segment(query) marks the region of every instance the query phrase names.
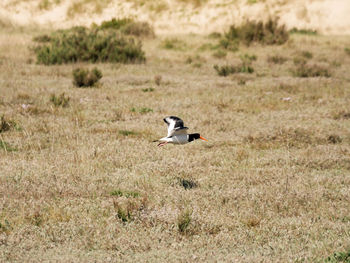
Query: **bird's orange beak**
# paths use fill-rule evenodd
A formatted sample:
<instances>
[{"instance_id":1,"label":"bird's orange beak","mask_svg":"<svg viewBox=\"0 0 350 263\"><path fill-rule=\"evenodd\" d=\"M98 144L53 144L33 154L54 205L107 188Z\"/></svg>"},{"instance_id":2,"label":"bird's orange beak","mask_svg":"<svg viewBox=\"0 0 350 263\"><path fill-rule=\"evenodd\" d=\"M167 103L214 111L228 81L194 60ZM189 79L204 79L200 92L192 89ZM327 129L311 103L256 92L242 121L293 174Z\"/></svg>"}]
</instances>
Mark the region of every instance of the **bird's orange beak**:
<instances>
[{"instance_id":1,"label":"bird's orange beak","mask_svg":"<svg viewBox=\"0 0 350 263\"><path fill-rule=\"evenodd\" d=\"M200 140L201 139L205 141L206 141L208 140L200 136Z\"/></svg>"}]
</instances>

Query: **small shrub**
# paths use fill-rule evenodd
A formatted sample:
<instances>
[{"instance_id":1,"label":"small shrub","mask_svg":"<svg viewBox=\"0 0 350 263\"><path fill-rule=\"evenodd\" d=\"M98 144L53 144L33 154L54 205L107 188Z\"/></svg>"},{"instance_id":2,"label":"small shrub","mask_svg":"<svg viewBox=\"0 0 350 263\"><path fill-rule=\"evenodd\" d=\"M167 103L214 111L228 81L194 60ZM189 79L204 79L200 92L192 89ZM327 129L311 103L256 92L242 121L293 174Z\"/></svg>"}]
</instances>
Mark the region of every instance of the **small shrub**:
<instances>
[{"instance_id":1,"label":"small shrub","mask_svg":"<svg viewBox=\"0 0 350 263\"><path fill-rule=\"evenodd\" d=\"M287 58L279 55L275 55L271 56L267 56L269 57L267 59L268 63L278 64L282 64L287 61Z\"/></svg>"},{"instance_id":2,"label":"small shrub","mask_svg":"<svg viewBox=\"0 0 350 263\"><path fill-rule=\"evenodd\" d=\"M50 102L52 102L55 107L68 107L69 105L70 97L67 96L66 98L65 93L60 94L62 95L56 96L55 94L51 94L50 98Z\"/></svg>"},{"instance_id":3,"label":"small shrub","mask_svg":"<svg viewBox=\"0 0 350 263\"><path fill-rule=\"evenodd\" d=\"M0 133L10 130L11 124L10 122L6 120L4 116L1 116L0 129Z\"/></svg>"},{"instance_id":4,"label":"small shrub","mask_svg":"<svg viewBox=\"0 0 350 263\"><path fill-rule=\"evenodd\" d=\"M0 133L8 131L11 129L16 129L14 130L20 131L22 128L13 120L8 120L3 116L1 116L0 121Z\"/></svg>"},{"instance_id":5,"label":"small shrub","mask_svg":"<svg viewBox=\"0 0 350 263\"><path fill-rule=\"evenodd\" d=\"M180 185L184 187L185 190L190 189L198 187L198 184L194 181L190 179L185 179L181 178L179 179Z\"/></svg>"},{"instance_id":6,"label":"small shrub","mask_svg":"<svg viewBox=\"0 0 350 263\"><path fill-rule=\"evenodd\" d=\"M190 224L192 220L191 215L192 214L189 210L185 210L187 211L182 212L178 217L177 221L178 229L180 233L186 233Z\"/></svg>"},{"instance_id":7,"label":"small shrub","mask_svg":"<svg viewBox=\"0 0 350 263\"><path fill-rule=\"evenodd\" d=\"M284 25L278 26L278 20L274 20L270 19L266 23L260 22L248 21L240 26L238 27L232 25L229 30L225 35L224 41L222 44L226 44L235 41L242 42L246 45L250 46L249 45L255 42L268 45L280 45L286 42L289 38L289 34Z\"/></svg>"},{"instance_id":8,"label":"small shrub","mask_svg":"<svg viewBox=\"0 0 350 263\"><path fill-rule=\"evenodd\" d=\"M316 35L319 33L315 30L305 29L298 29L294 27L295 28L292 28L289 32L292 34L296 34L311 35Z\"/></svg>"},{"instance_id":9,"label":"small shrub","mask_svg":"<svg viewBox=\"0 0 350 263\"><path fill-rule=\"evenodd\" d=\"M332 75L331 74L328 68L325 67L320 65L314 64L311 65L304 62L301 62L296 68L293 72L294 76L299 77L305 78L310 77L329 77Z\"/></svg>"},{"instance_id":10,"label":"small shrub","mask_svg":"<svg viewBox=\"0 0 350 263\"><path fill-rule=\"evenodd\" d=\"M142 50L140 41L136 41L132 38L127 38L115 31L107 30L89 29L85 27L75 27L65 30L60 30L53 32L50 36L46 37L39 36L38 39L41 37L45 39L45 42L39 42L39 45L33 49L37 58L37 63L46 65L68 63L73 63L81 61L96 63L97 62L105 62L124 63L145 62L145 55Z\"/></svg>"},{"instance_id":11,"label":"small shrub","mask_svg":"<svg viewBox=\"0 0 350 263\"><path fill-rule=\"evenodd\" d=\"M240 63L242 64L236 66L230 65L226 65L222 66L214 65L214 68L217 72L219 76L227 76L231 74L240 73L248 73L250 74L254 72L254 71L253 67L244 63Z\"/></svg>"},{"instance_id":12,"label":"small shrub","mask_svg":"<svg viewBox=\"0 0 350 263\"><path fill-rule=\"evenodd\" d=\"M327 139L328 142L333 144L337 144L342 142L342 138L338 135L336 135L332 134L334 135L329 135Z\"/></svg>"},{"instance_id":13,"label":"small shrub","mask_svg":"<svg viewBox=\"0 0 350 263\"><path fill-rule=\"evenodd\" d=\"M229 51L234 52L238 51L239 49L239 41L234 39L232 40L225 38L224 38L219 41L219 46Z\"/></svg>"},{"instance_id":14,"label":"small shrub","mask_svg":"<svg viewBox=\"0 0 350 263\"><path fill-rule=\"evenodd\" d=\"M98 26L96 27L102 30L107 29L112 29L119 30L123 27L129 24L133 23L133 20L129 18L124 18L120 19L112 18L112 19L107 21L103 21L100 26Z\"/></svg>"},{"instance_id":15,"label":"small shrub","mask_svg":"<svg viewBox=\"0 0 350 263\"><path fill-rule=\"evenodd\" d=\"M73 84L78 87L91 87L95 85L102 77L102 75L101 71L96 68L95 68L90 71L87 69L78 68L74 70L73 71Z\"/></svg>"}]
</instances>

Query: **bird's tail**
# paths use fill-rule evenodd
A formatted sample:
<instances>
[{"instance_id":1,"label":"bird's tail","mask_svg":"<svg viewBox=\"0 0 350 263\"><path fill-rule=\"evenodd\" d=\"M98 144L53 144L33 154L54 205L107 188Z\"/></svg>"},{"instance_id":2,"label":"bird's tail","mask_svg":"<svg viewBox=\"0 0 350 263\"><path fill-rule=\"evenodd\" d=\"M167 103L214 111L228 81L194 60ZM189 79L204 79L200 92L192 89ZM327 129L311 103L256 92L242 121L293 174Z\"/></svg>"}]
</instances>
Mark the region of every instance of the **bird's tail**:
<instances>
[{"instance_id":1,"label":"bird's tail","mask_svg":"<svg viewBox=\"0 0 350 263\"><path fill-rule=\"evenodd\" d=\"M158 138L157 140L153 140L152 142L159 142Z\"/></svg>"}]
</instances>

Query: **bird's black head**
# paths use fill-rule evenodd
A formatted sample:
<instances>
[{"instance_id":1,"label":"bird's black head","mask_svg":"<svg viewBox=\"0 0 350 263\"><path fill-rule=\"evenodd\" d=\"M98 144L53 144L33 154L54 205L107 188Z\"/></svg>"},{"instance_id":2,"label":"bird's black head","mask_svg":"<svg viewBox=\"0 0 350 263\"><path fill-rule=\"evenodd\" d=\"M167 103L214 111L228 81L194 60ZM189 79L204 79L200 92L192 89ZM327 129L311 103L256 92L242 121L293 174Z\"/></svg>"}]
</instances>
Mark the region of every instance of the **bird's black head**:
<instances>
[{"instance_id":1,"label":"bird's black head","mask_svg":"<svg viewBox=\"0 0 350 263\"><path fill-rule=\"evenodd\" d=\"M188 140L189 142L193 141L197 139L201 139L206 141L206 139L202 137L201 137L199 133L195 133L193 134L189 134Z\"/></svg>"}]
</instances>

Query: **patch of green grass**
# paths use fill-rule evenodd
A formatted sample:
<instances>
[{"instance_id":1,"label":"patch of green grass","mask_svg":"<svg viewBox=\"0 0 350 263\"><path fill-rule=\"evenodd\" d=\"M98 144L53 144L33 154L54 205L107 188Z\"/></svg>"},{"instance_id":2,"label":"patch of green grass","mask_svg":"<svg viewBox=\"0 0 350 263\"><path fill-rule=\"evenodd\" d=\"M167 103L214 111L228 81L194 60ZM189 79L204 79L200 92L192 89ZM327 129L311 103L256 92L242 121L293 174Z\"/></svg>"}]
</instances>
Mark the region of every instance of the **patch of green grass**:
<instances>
[{"instance_id":1,"label":"patch of green grass","mask_svg":"<svg viewBox=\"0 0 350 263\"><path fill-rule=\"evenodd\" d=\"M91 70L80 68L76 68L78 69L73 70L73 84L77 87L91 87L95 86L102 77L102 74L100 70L96 68L94 68L90 71Z\"/></svg>"},{"instance_id":2,"label":"patch of green grass","mask_svg":"<svg viewBox=\"0 0 350 263\"><path fill-rule=\"evenodd\" d=\"M115 190L110 193L113 196L117 196L121 197L123 196L128 198L131 197L135 198L140 196L141 195L137 192L131 191L124 191L117 189L119 190Z\"/></svg>"},{"instance_id":3,"label":"patch of green grass","mask_svg":"<svg viewBox=\"0 0 350 263\"><path fill-rule=\"evenodd\" d=\"M298 29L294 27L295 28L293 28L289 31L291 34L295 34L310 35L316 35L319 33L315 30L305 29Z\"/></svg>"},{"instance_id":4,"label":"patch of green grass","mask_svg":"<svg viewBox=\"0 0 350 263\"><path fill-rule=\"evenodd\" d=\"M56 94L51 94L50 98L50 102L52 102L55 107L68 107L69 105L70 97L66 96L65 97L65 93L63 93L58 96L54 95Z\"/></svg>"},{"instance_id":5,"label":"patch of green grass","mask_svg":"<svg viewBox=\"0 0 350 263\"><path fill-rule=\"evenodd\" d=\"M81 26L63 30L54 31L50 36L38 36L32 40L39 40L38 44L33 50L36 55L38 64L42 64L49 65L54 64L73 63L81 61L95 63L99 62L126 63L145 62L145 55L141 47L141 42L137 41L132 38L128 38L114 31L108 30L89 29Z\"/></svg>"},{"instance_id":6,"label":"patch of green grass","mask_svg":"<svg viewBox=\"0 0 350 263\"><path fill-rule=\"evenodd\" d=\"M191 211L187 210L186 210L179 215L177 219L177 224L179 232L183 234L187 232L188 228L190 225L192 220L191 215L192 215Z\"/></svg>"},{"instance_id":7,"label":"patch of green grass","mask_svg":"<svg viewBox=\"0 0 350 263\"><path fill-rule=\"evenodd\" d=\"M330 256L324 260L324 262L331 263L340 263L338 262L345 263L350 263L350 249L346 252L336 252L331 256Z\"/></svg>"},{"instance_id":8,"label":"patch of green grass","mask_svg":"<svg viewBox=\"0 0 350 263\"><path fill-rule=\"evenodd\" d=\"M8 143L1 139L0 140L0 149L2 149L6 151L7 152L13 152L18 151L18 149L14 147L13 147Z\"/></svg>"}]
</instances>

